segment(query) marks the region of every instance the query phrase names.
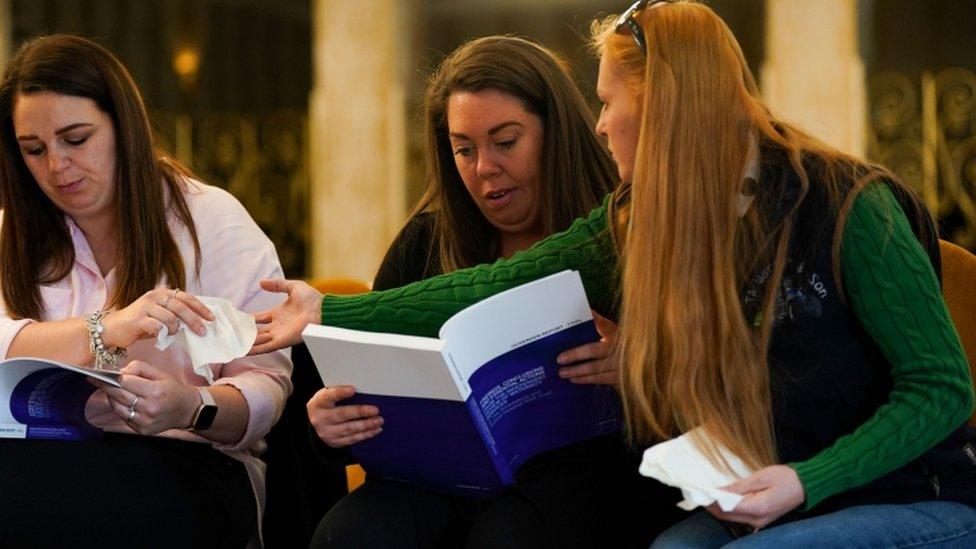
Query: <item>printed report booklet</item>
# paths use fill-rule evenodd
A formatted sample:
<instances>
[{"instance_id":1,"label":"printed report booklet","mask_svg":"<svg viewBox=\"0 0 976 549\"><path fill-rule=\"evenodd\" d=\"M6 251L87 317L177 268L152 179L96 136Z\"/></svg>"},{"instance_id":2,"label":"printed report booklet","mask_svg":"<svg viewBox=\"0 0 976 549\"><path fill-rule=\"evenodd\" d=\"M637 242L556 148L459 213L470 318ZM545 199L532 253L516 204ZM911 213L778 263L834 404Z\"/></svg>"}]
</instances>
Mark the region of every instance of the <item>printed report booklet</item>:
<instances>
[{"instance_id":1,"label":"printed report booklet","mask_svg":"<svg viewBox=\"0 0 976 549\"><path fill-rule=\"evenodd\" d=\"M559 377L556 358L561 352L599 339L578 272L566 271L491 296L455 314L441 327L439 339L359 331L323 326L309 326L302 334L325 385L354 385L357 395L339 404L373 404L385 420L380 435L351 446L354 456L369 474L412 483L434 490L471 496L492 496L513 482L515 471L530 458L560 447L620 430L620 405L613 388L602 385L578 385Z\"/></svg>"},{"instance_id":2,"label":"printed report booklet","mask_svg":"<svg viewBox=\"0 0 976 549\"><path fill-rule=\"evenodd\" d=\"M14 358L0 362L0 438L16 438L73 440L99 438L103 432L85 420L85 404L96 389L86 378L91 377L119 387L117 372L75 366L39 358Z\"/></svg>"}]
</instances>

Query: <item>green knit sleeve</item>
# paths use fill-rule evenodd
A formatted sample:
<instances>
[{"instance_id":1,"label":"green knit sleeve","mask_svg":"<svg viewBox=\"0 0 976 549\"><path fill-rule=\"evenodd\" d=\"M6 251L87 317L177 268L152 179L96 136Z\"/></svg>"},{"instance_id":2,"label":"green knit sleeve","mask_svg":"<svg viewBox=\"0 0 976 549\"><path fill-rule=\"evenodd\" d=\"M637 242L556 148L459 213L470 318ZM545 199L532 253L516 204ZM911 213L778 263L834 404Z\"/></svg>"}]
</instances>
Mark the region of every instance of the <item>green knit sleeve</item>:
<instances>
[{"instance_id":1,"label":"green knit sleeve","mask_svg":"<svg viewBox=\"0 0 976 549\"><path fill-rule=\"evenodd\" d=\"M587 218L577 220L568 230L551 236L528 249L489 265L481 265L430 278L398 288L354 296L324 296L322 304L322 321L324 325L371 331L435 337L441 325L455 313L485 298L518 285L567 269L579 270L591 306L598 309L609 307L616 297L617 258L609 233L607 221L609 195L602 205L591 212Z\"/></svg>"},{"instance_id":2,"label":"green knit sleeve","mask_svg":"<svg viewBox=\"0 0 976 549\"><path fill-rule=\"evenodd\" d=\"M967 361L948 312L928 256L911 231L908 221L889 188L882 184L871 184L855 201L844 231L841 252L842 277L851 306L868 334L874 339L891 365L892 389L888 399L867 422L809 460L792 464L805 488L807 510L831 496L867 483L915 459L943 439L968 418L973 408L973 388Z\"/></svg>"}]
</instances>

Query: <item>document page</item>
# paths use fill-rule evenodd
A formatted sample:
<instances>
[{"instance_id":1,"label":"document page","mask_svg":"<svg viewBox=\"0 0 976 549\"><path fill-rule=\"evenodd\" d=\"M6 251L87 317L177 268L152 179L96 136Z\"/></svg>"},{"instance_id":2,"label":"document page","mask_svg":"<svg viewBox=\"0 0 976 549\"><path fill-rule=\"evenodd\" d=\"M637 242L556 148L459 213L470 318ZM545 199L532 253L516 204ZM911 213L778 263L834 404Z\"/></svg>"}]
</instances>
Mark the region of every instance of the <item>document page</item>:
<instances>
[{"instance_id":1,"label":"document page","mask_svg":"<svg viewBox=\"0 0 976 549\"><path fill-rule=\"evenodd\" d=\"M578 272L567 270L514 288L488 298L454 315L442 326L440 337L445 343L445 350L462 383L462 398L466 399L471 393L470 378L479 368L499 356L553 334L592 320L592 316Z\"/></svg>"}]
</instances>

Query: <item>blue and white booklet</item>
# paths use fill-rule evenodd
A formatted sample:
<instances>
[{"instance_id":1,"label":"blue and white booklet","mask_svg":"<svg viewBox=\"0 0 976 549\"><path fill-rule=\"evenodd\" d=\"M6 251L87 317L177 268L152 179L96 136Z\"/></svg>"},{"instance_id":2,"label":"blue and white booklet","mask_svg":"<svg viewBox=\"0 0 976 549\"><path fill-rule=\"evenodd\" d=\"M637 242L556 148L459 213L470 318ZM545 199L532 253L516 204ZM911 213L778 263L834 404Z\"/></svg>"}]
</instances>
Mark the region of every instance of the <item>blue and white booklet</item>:
<instances>
[{"instance_id":1,"label":"blue and white booklet","mask_svg":"<svg viewBox=\"0 0 976 549\"><path fill-rule=\"evenodd\" d=\"M556 357L563 351L600 339L577 271L565 271L496 294L455 314L442 326L438 339L359 331L311 325L302 334L325 385L353 385L358 393L341 404L371 404L377 406L384 421L382 434L351 446L353 455L370 475L412 483L436 491L489 498L513 482L515 473L527 460L548 451L620 430L620 403L613 388L601 385L577 385L559 377Z\"/></svg>"},{"instance_id":2,"label":"blue and white booklet","mask_svg":"<svg viewBox=\"0 0 976 549\"><path fill-rule=\"evenodd\" d=\"M0 362L0 438L80 440L98 438L102 435L102 431L88 423L85 417L85 405L96 389L86 378L94 378L118 387L117 372L108 371L76 366L39 358L14 358Z\"/></svg>"}]
</instances>

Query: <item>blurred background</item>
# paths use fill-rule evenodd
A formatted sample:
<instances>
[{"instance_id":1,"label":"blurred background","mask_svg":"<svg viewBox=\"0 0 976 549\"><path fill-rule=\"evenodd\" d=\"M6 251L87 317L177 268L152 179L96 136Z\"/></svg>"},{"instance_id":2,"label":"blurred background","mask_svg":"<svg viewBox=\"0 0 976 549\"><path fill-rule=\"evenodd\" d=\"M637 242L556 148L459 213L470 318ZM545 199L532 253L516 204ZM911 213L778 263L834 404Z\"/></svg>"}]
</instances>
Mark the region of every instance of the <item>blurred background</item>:
<instances>
[{"instance_id":1,"label":"blurred background","mask_svg":"<svg viewBox=\"0 0 976 549\"><path fill-rule=\"evenodd\" d=\"M419 112L426 76L442 57L468 38L501 33L525 36L561 52L575 64L578 84L595 106L596 63L584 45L590 20L627 9L627 0L0 0L0 69L24 39L43 34L66 31L96 39L117 54L129 68L145 96L160 135L169 150L192 167L204 181L232 191L275 243L288 277L348 276L370 281L383 253L422 190L421 117ZM709 0L737 36L775 111L841 148L883 162L916 188L942 220L943 237L976 250L976 0Z\"/></svg>"}]
</instances>

